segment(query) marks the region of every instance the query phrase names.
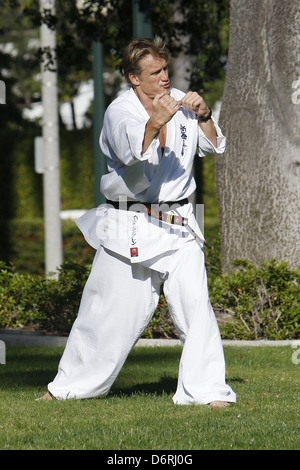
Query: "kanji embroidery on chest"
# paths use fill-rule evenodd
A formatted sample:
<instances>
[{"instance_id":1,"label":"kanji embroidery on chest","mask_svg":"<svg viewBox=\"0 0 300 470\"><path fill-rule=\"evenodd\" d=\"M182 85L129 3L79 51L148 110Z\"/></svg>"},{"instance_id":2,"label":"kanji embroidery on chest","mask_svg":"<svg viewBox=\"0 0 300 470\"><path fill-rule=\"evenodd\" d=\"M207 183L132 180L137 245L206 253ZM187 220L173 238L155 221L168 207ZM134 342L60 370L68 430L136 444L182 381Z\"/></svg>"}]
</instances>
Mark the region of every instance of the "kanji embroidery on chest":
<instances>
[{"instance_id":1,"label":"kanji embroidery on chest","mask_svg":"<svg viewBox=\"0 0 300 470\"><path fill-rule=\"evenodd\" d=\"M180 123L180 127L182 143L181 156L183 156L185 152L187 146L186 143L187 137L186 130L186 126L185 126L181 124Z\"/></svg>"}]
</instances>

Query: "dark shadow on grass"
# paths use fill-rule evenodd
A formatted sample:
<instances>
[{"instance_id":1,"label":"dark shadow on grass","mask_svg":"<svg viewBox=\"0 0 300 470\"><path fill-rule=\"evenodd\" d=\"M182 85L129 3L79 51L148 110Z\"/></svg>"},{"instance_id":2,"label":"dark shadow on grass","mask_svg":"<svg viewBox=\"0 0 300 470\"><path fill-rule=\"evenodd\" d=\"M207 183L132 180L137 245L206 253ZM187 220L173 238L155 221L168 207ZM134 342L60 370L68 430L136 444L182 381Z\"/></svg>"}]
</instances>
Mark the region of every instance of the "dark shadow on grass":
<instances>
[{"instance_id":1,"label":"dark shadow on grass","mask_svg":"<svg viewBox=\"0 0 300 470\"><path fill-rule=\"evenodd\" d=\"M119 397L123 396L128 397L139 394L148 395L160 396L166 394L175 394L177 386L177 378L165 376L160 378L159 381L153 382L148 382L138 383L128 386L118 386L118 384L114 385L113 386L108 396L114 396ZM236 377L226 379L228 384L239 383L245 383L244 379Z\"/></svg>"},{"instance_id":2,"label":"dark shadow on grass","mask_svg":"<svg viewBox=\"0 0 300 470\"><path fill-rule=\"evenodd\" d=\"M227 381L227 383L245 383L245 379L240 377L231 377L233 378L228 378Z\"/></svg>"},{"instance_id":3,"label":"dark shadow on grass","mask_svg":"<svg viewBox=\"0 0 300 470\"><path fill-rule=\"evenodd\" d=\"M39 347L33 348L19 347L7 348L7 363L4 365L0 365L0 386L1 390L19 387L34 388L46 387L49 382L53 380L56 375L59 362L62 354L63 348L51 349L51 351ZM140 364L142 368L147 367L147 364L157 360L158 368L160 361L164 361L164 365L166 372L160 379L152 382L130 382L122 376L122 370L120 376L122 383L117 379L108 396L131 396L140 394L158 396L165 394L170 394L175 393L177 385L177 376L167 371L169 367L173 367L179 360L181 350L176 347L175 348L139 349L135 349L129 356L126 362L126 366ZM244 379L235 376L226 378L228 383L243 383ZM125 383L124 387L120 384Z\"/></svg>"},{"instance_id":4,"label":"dark shadow on grass","mask_svg":"<svg viewBox=\"0 0 300 470\"><path fill-rule=\"evenodd\" d=\"M121 387L117 385L113 386L108 396L125 396L127 397L139 394L148 395L161 395L166 394L175 393L177 385L177 378L165 376L159 379L159 381L153 382L145 382L141 383L133 384L129 386Z\"/></svg>"},{"instance_id":5,"label":"dark shadow on grass","mask_svg":"<svg viewBox=\"0 0 300 470\"><path fill-rule=\"evenodd\" d=\"M2 389L6 389L18 387L35 387L46 386L55 376L57 372L57 368L61 355L61 350L57 351L53 349L50 353L42 348L12 347L7 348L6 364L0 366L0 386Z\"/></svg>"}]
</instances>

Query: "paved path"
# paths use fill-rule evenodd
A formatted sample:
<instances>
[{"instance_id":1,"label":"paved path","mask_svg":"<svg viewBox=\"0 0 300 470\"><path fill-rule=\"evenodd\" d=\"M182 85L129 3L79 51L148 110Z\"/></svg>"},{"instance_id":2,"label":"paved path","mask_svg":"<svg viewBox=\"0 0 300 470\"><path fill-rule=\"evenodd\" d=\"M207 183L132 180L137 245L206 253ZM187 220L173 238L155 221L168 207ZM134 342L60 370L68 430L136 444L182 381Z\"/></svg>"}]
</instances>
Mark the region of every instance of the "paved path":
<instances>
[{"instance_id":1,"label":"paved path","mask_svg":"<svg viewBox=\"0 0 300 470\"><path fill-rule=\"evenodd\" d=\"M38 332L33 332L26 330L0 330L0 341L3 341L7 345L32 346L65 346L67 341L67 336L54 336L42 334ZM283 346L295 344L295 340L246 340L223 340L223 345L238 346ZM180 341L175 339L145 339L141 338L138 342L136 346L169 346L180 345Z\"/></svg>"}]
</instances>

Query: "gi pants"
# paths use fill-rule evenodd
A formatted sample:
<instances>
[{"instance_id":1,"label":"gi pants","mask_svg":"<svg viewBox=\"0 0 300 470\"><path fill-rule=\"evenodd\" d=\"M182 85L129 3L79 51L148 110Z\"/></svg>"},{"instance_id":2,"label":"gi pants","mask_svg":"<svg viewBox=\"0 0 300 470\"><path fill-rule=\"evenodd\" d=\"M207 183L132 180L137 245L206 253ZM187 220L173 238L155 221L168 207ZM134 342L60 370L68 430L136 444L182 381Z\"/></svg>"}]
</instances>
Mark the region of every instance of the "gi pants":
<instances>
[{"instance_id":1,"label":"gi pants","mask_svg":"<svg viewBox=\"0 0 300 470\"><path fill-rule=\"evenodd\" d=\"M236 402L235 394L225 381L225 364L222 344L216 319L209 300L203 251L197 242L192 240L186 243L171 256L166 256L164 272L159 272L137 263L133 264L128 260L100 246L96 253L91 272L84 289L78 315L71 330L64 353L61 359L56 377L48 386L49 391L58 399L76 398L81 399L106 395L119 373L128 355L148 324L152 317L158 302L161 285L164 281L164 293L169 306L169 310L183 346L179 369L178 385L173 400L175 404L206 404L216 400Z\"/></svg>"}]
</instances>

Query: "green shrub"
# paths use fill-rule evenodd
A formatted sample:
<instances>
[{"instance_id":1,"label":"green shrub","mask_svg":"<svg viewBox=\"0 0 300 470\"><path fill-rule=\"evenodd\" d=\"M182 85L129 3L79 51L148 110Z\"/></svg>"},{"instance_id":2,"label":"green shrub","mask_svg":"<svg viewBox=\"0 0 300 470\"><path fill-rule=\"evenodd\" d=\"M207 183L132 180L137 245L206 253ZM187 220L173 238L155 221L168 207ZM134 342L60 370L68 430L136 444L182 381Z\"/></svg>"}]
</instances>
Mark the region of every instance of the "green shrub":
<instances>
[{"instance_id":1,"label":"green shrub","mask_svg":"<svg viewBox=\"0 0 300 470\"><path fill-rule=\"evenodd\" d=\"M174 338L178 338L177 332L175 327L171 319L169 312L168 306L165 297L161 292L159 299L158 305L155 311L152 319L145 331L142 337L149 338L168 338L166 339Z\"/></svg>"},{"instance_id":2,"label":"green shrub","mask_svg":"<svg viewBox=\"0 0 300 470\"><path fill-rule=\"evenodd\" d=\"M223 338L232 339L295 339L300 337L300 272L290 269L287 262L278 263L274 259L267 263L262 263L260 267L256 267L247 261L243 260L236 260L234 264L235 270L226 275L221 275L214 278L210 285L210 296L216 315L221 318L223 314L232 318L221 324L221 331Z\"/></svg>"},{"instance_id":3,"label":"green shrub","mask_svg":"<svg viewBox=\"0 0 300 470\"><path fill-rule=\"evenodd\" d=\"M236 269L228 274L209 276L209 287L211 302L218 319L223 339L298 339L300 335L300 297L299 293L300 271L291 270L286 262L278 263L274 260L256 267L247 261L237 260L234 264ZM46 279L40 275L19 274L11 267L0 261L0 328L30 327L51 333L68 334L77 315L83 288L89 273L90 265L69 260L60 268L58 279ZM151 322L144 333L144 337L151 338L163 337L168 338L178 337L170 317L166 300L161 292L158 306ZM225 315L227 321L221 321Z\"/></svg>"},{"instance_id":4,"label":"green shrub","mask_svg":"<svg viewBox=\"0 0 300 470\"><path fill-rule=\"evenodd\" d=\"M45 279L41 276L16 273L16 269L0 261L0 328L11 328L22 327L45 331L49 333L68 334L77 316L83 289L89 273L90 266L82 263L69 261L64 263L59 271L58 279ZM176 337L176 332L168 312L168 308L164 296L160 295L160 300L152 321L145 332L144 337L151 338L163 337L167 338Z\"/></svg>"},{"instance_id":5,"label":"green shrub","mask_svg":"<svg viewBox=\"0 0 300 470\"><path fill-rule=\"evenodd\" d=\"M35 315L37 306L36 303L36 293L39 286L39 281L37 277L32 275L24 275L16 273L13 268L0 261L0 328L9 328L28 325L35 321Z\"/></svg>"},{"instance_id":6,"label":"green shrub","mask_svg":"<svg viewBox=\"0 0 300 470\"><path fill-rule=\"evenodd\" d=\"M17 272L23 274L44 274L44 226L43 219L39 218L29 219L31 218L24 218L22 219L14 219L7 221L0 221L0 259L8 264L12 264ZM65 262L75 260L91 265L95 251L87 243L73 220L62 220L63 247L63 253Z\"/></svg>"},{"instance_id":7,"label":"green shrub","mask_svg":"<svg viewBox=\"0 0 300 470\"><path fill-rule=\"evenodd\" d=\"M85 283L89 272L89 267L79 263L71 262L67 262L60 268L58 279L45 279L41 276L22 274L17 274L14 269L0 262L0 328L29 327L34 329L45 330L49 333L58 333L63 334L68 333L77 315L82 292Z\"/></svg>"},{"instance_id":8,"label":"green shrub","mask_svg":"<svg viewBox=\"0 0 300 470\"><path fill-rule=\"evenodd\" d=\"M1 146L3 150L0 161L0 220L29 217L34 218L43 216L43 175L35 173L34 164L34 138L42 134L40 128L25 129L27 131L0 129ZM60 130L60 172L61 202L62 210L71 209L90 208L94 206L94 168L93 145L93 128L73 131Z\"/></svg>"},{"instance_id":9,"label":"green shrub","mask_svg":"<svg viewBox=\"0 0 300 470\"><path fill-rule=\"evenodd\" d=\"M38 310L36 318L40 328L52 333L69 333L73 323L77 316L83 289L89 273L90 267L84 264L69 261L63 264L59 271L59 275L57 280L53 279L49 279L40 283L37 295L38 297Z\"/></svg>"}]
</instances>

